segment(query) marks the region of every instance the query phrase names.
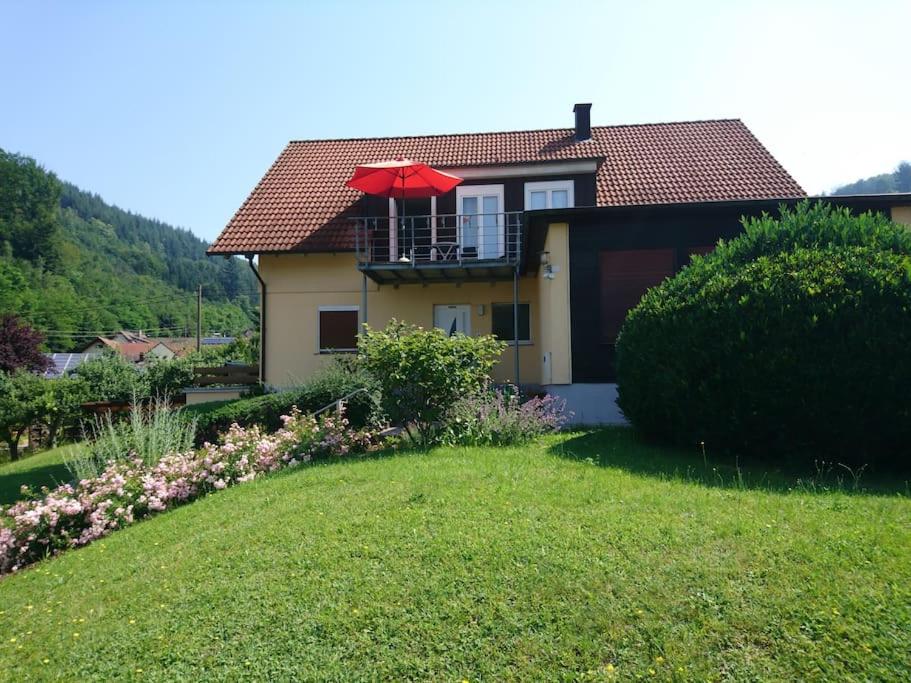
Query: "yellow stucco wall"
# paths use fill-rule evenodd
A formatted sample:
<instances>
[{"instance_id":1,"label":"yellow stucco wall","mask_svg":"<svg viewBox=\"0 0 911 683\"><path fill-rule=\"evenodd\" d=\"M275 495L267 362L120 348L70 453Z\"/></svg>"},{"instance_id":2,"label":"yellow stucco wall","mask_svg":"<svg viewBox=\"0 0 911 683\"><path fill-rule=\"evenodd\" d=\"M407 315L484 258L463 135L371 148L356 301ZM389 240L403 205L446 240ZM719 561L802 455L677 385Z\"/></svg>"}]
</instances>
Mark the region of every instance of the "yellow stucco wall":
<instances>
[{"instance_id":1,"label":"yellow stucco wall","mask_svg":"<svg viewBox=\"0 0 911 683\"><path fill-rule=\"evenodd\" d=\"M541 372L541 382L545 384L571 384L571 343L569 290L570 284L569 251L569 226L565 223L549 224L544 250L548 264L541 265L537 284L541 323L539 327ZM550 371L544 369L544 355L549 353ZM548 265L551 275L547 276Z\"/></svg>"},{"instance_id":2,"label":"yellow stucco wall","mask_svg":"<svg viewBox=\"0 0 911 683\"><path fill-rule=\"evenodd\" d=\"M317 323L319 306L360 306L362 278L356 267L354 255L349 253L334 254L301 254L261 255L258 268L267 286L267 327L265 348L265 383L276 386L290 386L305 379L328 360L329 356L318 352ZM433 305L438 304L471 304L471 333L477 335L491 333L491 303L512 302L512 282L416 285L382 286L368 280L367 322L374 328L382 328L390 319L395 318L430 328L433 324ZM540 383L541 367L539 286L536 277L524 277L520 280L519 301L530 303L532 344L520 345L520 378L523 383ZM495 380L513 380L513 350L511 346L494 372ZM478 306L484 306L483 315Z\"/></svg>"},{"instance_id":3,"label":"yellow stucco wall","mask_svg":"<svg viewBox=\"0 0 911 683\"><path fill-rule=\"evenodd\" d=\"M911 206L896 206L891 209L892 220L896 222L911 225Z\"/></svg>"}]
</instances>

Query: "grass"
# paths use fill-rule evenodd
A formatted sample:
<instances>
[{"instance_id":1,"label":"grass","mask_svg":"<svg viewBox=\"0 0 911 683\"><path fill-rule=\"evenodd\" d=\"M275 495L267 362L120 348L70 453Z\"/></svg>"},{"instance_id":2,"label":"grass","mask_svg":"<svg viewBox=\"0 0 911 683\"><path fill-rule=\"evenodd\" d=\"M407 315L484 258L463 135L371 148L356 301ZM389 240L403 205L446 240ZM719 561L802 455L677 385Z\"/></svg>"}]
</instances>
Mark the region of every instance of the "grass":
<instances>
[{"instance_id":1,"label":"grass","mask_svg":"<svg viewBox=\"0 0 911 683\"><path fill-rule=\"evenodd\" d=\"M28 485L36 489L44 485L51 487L67 482L72 478L64 463L67 452L75 447L71 444L33 454L23 453L23 457L15 462L8 462L0 464L0 505L7 505L21 499L20 489L23 484Z\"/></svg>"},{"instance_id":2,"label":"grass","mask_svg":"<svg viewBox=\"0 0 911 683\"><path fill-rule=\"evenodd\" d=\"M904 495L836 490L819 475L799 482L785 474L703 467L702 456L676 453L640 443L627 430L603 430L553 436L532 447L505 449L444 449L307 467L227 490L0 581L0 669L9 680L534 680L896 680L903 680L911 666L911 503Z\"/></svg>"}]
</instances>

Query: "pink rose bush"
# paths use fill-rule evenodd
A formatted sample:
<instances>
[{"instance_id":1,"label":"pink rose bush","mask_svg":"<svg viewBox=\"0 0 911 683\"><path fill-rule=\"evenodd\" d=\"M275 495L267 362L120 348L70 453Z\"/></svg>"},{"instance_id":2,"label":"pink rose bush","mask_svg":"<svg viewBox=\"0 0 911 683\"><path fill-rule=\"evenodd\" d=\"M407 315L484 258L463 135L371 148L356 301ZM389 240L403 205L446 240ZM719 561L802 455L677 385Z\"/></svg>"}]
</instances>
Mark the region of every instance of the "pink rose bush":
<instances>
[{"instance_id":1,"label":"pink rose bush","mask_svg":"<svg viewBox=\"0 0 911 683\"><path fill-rule=\"evenodd\" d=\"M138 458L111 461L99 476L35 493L23 487L28 498L0 511L0 574L14 572L31 563L69 548L80 547L137 521L188 502L208 493L252 480L262 475L318 459L364 452L379 442L378 433L367 430L351 430L345 417L330 415L318 419L302 414L294 407L290 416L282 416L283 427L273 434L265 434L256 426L246 429L234 423L218 444L207 443L199 450L166 455L153 465L146 465Z\"/></svg>"}]
</instances>

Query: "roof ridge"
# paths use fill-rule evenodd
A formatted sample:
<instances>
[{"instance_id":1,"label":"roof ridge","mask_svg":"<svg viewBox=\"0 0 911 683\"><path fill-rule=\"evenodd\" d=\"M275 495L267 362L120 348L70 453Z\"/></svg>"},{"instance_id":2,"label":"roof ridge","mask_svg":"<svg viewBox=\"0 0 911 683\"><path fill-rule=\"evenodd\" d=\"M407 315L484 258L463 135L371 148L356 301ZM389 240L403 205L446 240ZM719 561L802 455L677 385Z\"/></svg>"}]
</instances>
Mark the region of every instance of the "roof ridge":
<instances>
[{"instance_id":1,"label":"roof ridge","mask_svg":"<svg viewBox=\"0 0 911 683\"><path fill-rule=\"evenodd\" d=\"M574 127L554 127L548 128L501 130L469 132L438 133L419 135L344 137L340 138L314 138L290 139L287 144L337 142L358 142L384 140L405 140L450 137L497 135L524 133L539 133L570 132L574 131ZM740 118L720 118L718 119L704 119L665 121L641 123L629 123L593 126L592 130L670 126L710 123L744 123Z\"/></svg>"}]
</instances>

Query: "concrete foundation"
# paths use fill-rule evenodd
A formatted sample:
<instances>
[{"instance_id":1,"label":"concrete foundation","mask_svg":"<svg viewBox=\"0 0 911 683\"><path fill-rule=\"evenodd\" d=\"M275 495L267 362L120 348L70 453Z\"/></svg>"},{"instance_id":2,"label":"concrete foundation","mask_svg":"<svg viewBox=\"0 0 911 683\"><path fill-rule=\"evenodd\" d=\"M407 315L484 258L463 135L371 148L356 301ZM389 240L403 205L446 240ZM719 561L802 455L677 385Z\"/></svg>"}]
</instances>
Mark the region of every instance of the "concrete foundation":
<instances>
[{"instance_id":1,"label":"concrete foundation","mask_svg":"<svg viewBox=\"0 0 911 683\"><path fill-rule=\"evenodd\" d=\"M569 424L584 425L625 425L629 424L616 402L617 396L617 385L613 383L591 384L576 383L563 385L548 385L544 387L548 394L558 396L566 401L566 410L573 412Z\"/></svg>"}]
</instances>

